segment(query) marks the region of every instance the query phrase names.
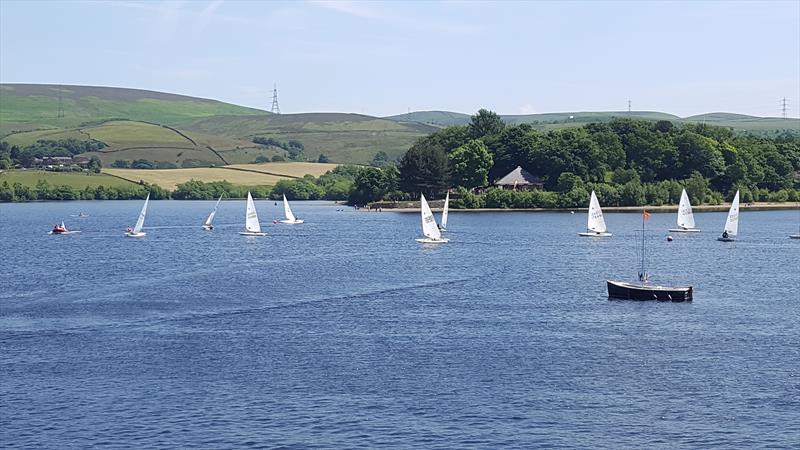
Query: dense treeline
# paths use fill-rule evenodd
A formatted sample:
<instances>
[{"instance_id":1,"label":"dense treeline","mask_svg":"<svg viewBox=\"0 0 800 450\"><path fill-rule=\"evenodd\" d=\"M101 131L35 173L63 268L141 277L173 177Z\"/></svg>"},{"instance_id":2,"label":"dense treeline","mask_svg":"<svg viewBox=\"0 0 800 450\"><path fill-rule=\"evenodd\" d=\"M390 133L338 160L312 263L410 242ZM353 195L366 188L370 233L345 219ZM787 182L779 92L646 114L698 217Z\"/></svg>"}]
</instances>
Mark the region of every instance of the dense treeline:
<instances>
[{"instance_id":1,"label":"dense treeline","mask_svg":"<svg viewBox=\"0 0 800 450\"><path fill-rule=\"evenodd\" d=\"M280 141L271 137L256 136L251 141L257 144L277 147L286 151L290 160L302 160L303 158L304 145L300 141L294 140L290 140L286 142Z\"/></svg>"},{"instance_id":2,"label":"dense treeline","mask_svg":"<svg viewBox=\"0 0 800 450\"><path fill-rule=\"evenodd\" d=\"M0 141L0 169L7 169L18 165L22 167L31 167L35 158L52 157L70 157L87 152L96 151L106 147L105 143L94 140L79 140L71 138L60 140L38 140L34 144L24 147L20 147L15 145L11 145L4 141ZM96 159L98 165L100 161L95 156L93 161Z\"/></svg>"},{"instance_id":3,"label":"dense treeline","mask_svg":"<svg viewBox=\"0 0 800 450\"><path fill-rule=\"evenodd\" d=\"M730 129L699 124L675 125L671 122L616 119L606 123L592 123L579 128L569 128L545 132L535 130L528 124L508 126L493 112L481 109L466 126L451 126L420 139L410 148L400 162L400 187L414 198L421 192L432 197L440 196L450 187L469 189L488 185L489 181L503 176L519 165L543 180L548 193L501 193L490 190L483 196L465 197L464 202L481 201L488 207L511 203L518 204L572 206L585 205L589 190L595 189L603 204L630 205L677 203L681 187L687 187L694 203L713 203L729 199L738 188L744 201L794 199L800 184L800 139L788 134L772 138L734 134Z\"/></svg>"},{"instance_id":4,"label":"dense treeline","mask_svg":"<svg viewBox=\"0 0 800 450\"><path fill-rule=\"evenodd\" d=\"M165 199L170 197L170 192L155 185L144 184L125 186L87 186L82 189L66 185L51 185L47 180L39 180L35 186L27 186L17 182L10 184L6 181L0 182L0 202L19 202L41 200L113 200L144 199L149 191L152 199Z\"/></svg>"}]
</instances>

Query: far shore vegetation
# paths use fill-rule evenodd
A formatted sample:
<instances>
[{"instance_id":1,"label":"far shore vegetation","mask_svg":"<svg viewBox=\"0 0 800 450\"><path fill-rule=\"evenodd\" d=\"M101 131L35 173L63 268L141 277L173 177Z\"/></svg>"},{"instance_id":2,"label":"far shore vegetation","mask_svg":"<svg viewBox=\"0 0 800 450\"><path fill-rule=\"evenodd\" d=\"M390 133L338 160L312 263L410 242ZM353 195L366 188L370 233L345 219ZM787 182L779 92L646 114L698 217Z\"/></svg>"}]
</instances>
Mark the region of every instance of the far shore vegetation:
<instances>
[{"instance_id":1,"label":"far shore vegetation","mask_svg":"<svg viewBox=\"0 0 800 450\"><path fill-rule=\"evenodd\" d=\"M22 156L30 162L55 153L73 156L93 149L71 140L39 142L25 150L0 143L0 167L7 170L0 177L0 201L142 198L149 191L152 198L211 199L220 196L235 198L244 197L249 189L256 198L270 198L346 200L357 205L417 200L421 192L431 199L441 198L450 190L455 208L573 208L586 206L590 191L594 190L603 206L631 206L676 204L684 187L695 205L729 202L737 189L743 202L773 202L800 201L800 138L790 133L771 137L736 134L728 128L699 124L675 124L667 120L651 121L624 118L549 131L539 131L527 124L507 126L496 113L482 109L465 125L446 127L417 140L399 160L393 161L379 150L370 166L339 165L326 173L283 175L260 169L235 167L199 170L245 171L273 176L263 185L234 184L226 180L192 179L173 183L166 189L143 178L138 183L98 185L96 179L82 186L44 178L32 185L8 176L20 171L8 171ZM504 190L492 187L492 182L519 166L542 180L545 190ZM293 141L268 143L287 147L302 155L302 146ZM94 160L75 170L99 171L99 161ZM128 169L125 177L129 179L139 171ZM270 163L275 164L307 164L311 163Z\"/></svg>"}]
</instances>

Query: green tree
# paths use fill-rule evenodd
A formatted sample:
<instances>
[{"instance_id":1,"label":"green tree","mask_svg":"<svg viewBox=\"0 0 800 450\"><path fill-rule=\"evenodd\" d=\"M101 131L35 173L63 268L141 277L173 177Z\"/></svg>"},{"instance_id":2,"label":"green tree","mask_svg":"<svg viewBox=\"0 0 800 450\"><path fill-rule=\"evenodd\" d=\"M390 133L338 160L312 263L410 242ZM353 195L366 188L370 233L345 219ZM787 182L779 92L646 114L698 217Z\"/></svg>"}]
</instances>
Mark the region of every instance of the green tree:
<instances>
[{"instance_id":1,"label":"green tree","mask_svg":"<svg viewBox=\"0 0 800 450\"><path fill-rule=\"evenodd\" d=\"M454 185L464 187L468 189L488 185L488 174L493 164L492 156L484 143L478 140L473 140L459 147L448 156L452 180Z\"/></svg>"},{"instance_id":2,"label":"green tree","mask_svg":"<svg viewBox=\"0 0 800 450\"><path fill-rule=\"evenodd\" d=\"M330 159L325 155L324 154L320 154L317 161L319 163L330 163Z\"/></svg>"},{"instance_id":3,"label":"green tree","mask_svg":"<svg viewBox=\"0 0 800 450\"><path fill-rule=\"evenodd\" d=\"M476 115L471 116L470 124L468 125L469 135L472 139L478 139L485 136L494 135L501 133L505 127L505 125L501 118L495 112L484 109L480 109Z\"/></svg>"},{"instance_id":4,"label":"green tree","mask_svg":"<svg viewBox=\"0 0 800 450\"><path fill-rule=\"evenodd\" d=\"M88 164L88 169L95 173L100 173L102 167L102 163L100 159L96 156L92 156Z\"/></svg>"},{"instance_id":5,"label":"green tree","mask_svg":"<svg viewBox=\"0 0 800 450\"><path fill-rule=\"evenodd\" d=\"M409 149L401 160L399 170L401 188L406 192L415 193L423 193L431 197L444 191L447 187L449 176L448 158L444 150L439 145L428 145L423 141L416 144Z\"/></svg>"},{"instance_id":6,"label":"green tree","mask_svg":"<svg viewBox=\"0 0 800 450\"><path fill-rule=\"evenodd\" d=\"M130 162L126 160L119 160L119 159L114 161L111 165L112 167L117 168L130 168Z\"/></svg>"}]
</instances>

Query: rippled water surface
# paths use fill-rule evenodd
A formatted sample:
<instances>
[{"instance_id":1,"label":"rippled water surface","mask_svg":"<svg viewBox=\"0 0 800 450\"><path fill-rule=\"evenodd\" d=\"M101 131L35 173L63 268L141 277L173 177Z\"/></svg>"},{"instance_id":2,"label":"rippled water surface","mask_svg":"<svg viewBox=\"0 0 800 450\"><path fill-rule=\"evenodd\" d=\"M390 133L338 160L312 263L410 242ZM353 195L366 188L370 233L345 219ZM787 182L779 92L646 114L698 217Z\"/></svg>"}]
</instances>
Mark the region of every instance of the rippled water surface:
<instances>
[{"instance_id":1,"label":"rippled water surface","mask_svg":"<svg viewBox=\"0 0 800 450\"><path fill-rule=\"evenodd\" d=\"M798 211L742 212L738 243L715 242L725 213L696 213L700 233L665 242L665 230L674 224L674 214L652 214L649 223L650 269L654 282L695 285L694 303L608 301L605 279L632 280L636 273L634 231L642 225L639 214L606 214L612 239L578 238L586 219L583 213L451 213L448 245L429 247L415 243L421 223L418 214L356 212L330 204L298 202L293 209L308 222L300 226L270 225L283 209L270 202L256 202L268 237L248 238L237 235L244 217L244 201L222 202L213 233L199 228L214 202L151 201L144 239L123 238L123 230L135 221L140 201L0 204L0 445L60 448L99 446L147 448L269 446L312 447L497 448L542 446L672 448L797 446L800 433L800 241L786 238L798 230ZM82 234L49 237L47 231L62 219ZM87 211L89 218L69 217Z\"/></svg>"}]
</instances>

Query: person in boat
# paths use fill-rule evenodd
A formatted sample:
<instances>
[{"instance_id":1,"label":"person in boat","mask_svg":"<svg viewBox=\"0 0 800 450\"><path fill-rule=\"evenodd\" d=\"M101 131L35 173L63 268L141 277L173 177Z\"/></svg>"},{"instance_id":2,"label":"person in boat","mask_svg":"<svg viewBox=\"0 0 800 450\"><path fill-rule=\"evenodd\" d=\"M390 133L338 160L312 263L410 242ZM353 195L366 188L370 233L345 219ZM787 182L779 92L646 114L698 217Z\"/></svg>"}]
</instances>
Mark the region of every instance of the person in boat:
<instances>
[{"instance_id":1,"label":"person in boat","mask_svg":"<svg viewBox=\"0 0 800 450\"><path fill-rule=\"evenodd\" d=\"M727 239L729 236L727 231L725 229L722 234L722 238Z\"/></svg>"},{"instance_id":2,"label":"person in boat","mask_svg":"<svg viewBox=\"0 0 800 450\"><path fill-rule=\"evenodd\" d=\"M66 228L63 227L59 224L55 224L52 231L54 233L62 233L66 231Z\"/></svg>"},{"instance_id":3,"label":"person in boat","mask_svg":"<svg viewBox=\"0 0 800 450\"><path fill-rule=\"evenodd\" d=\"M214 228L215 227L211 224L207 225L207 227L209 230L213 230Z\"/></svg>"},{"instance_id":4,"label":"person in boat","mask_svg":"<svg viewBox=\"0 0 800 450\"><path fill-rule=\"evenodd\" d=\"M130 227L129 226L126 230L127 233L132 233L133 231L134 230Z\"/></svg>"}]
</instances>

